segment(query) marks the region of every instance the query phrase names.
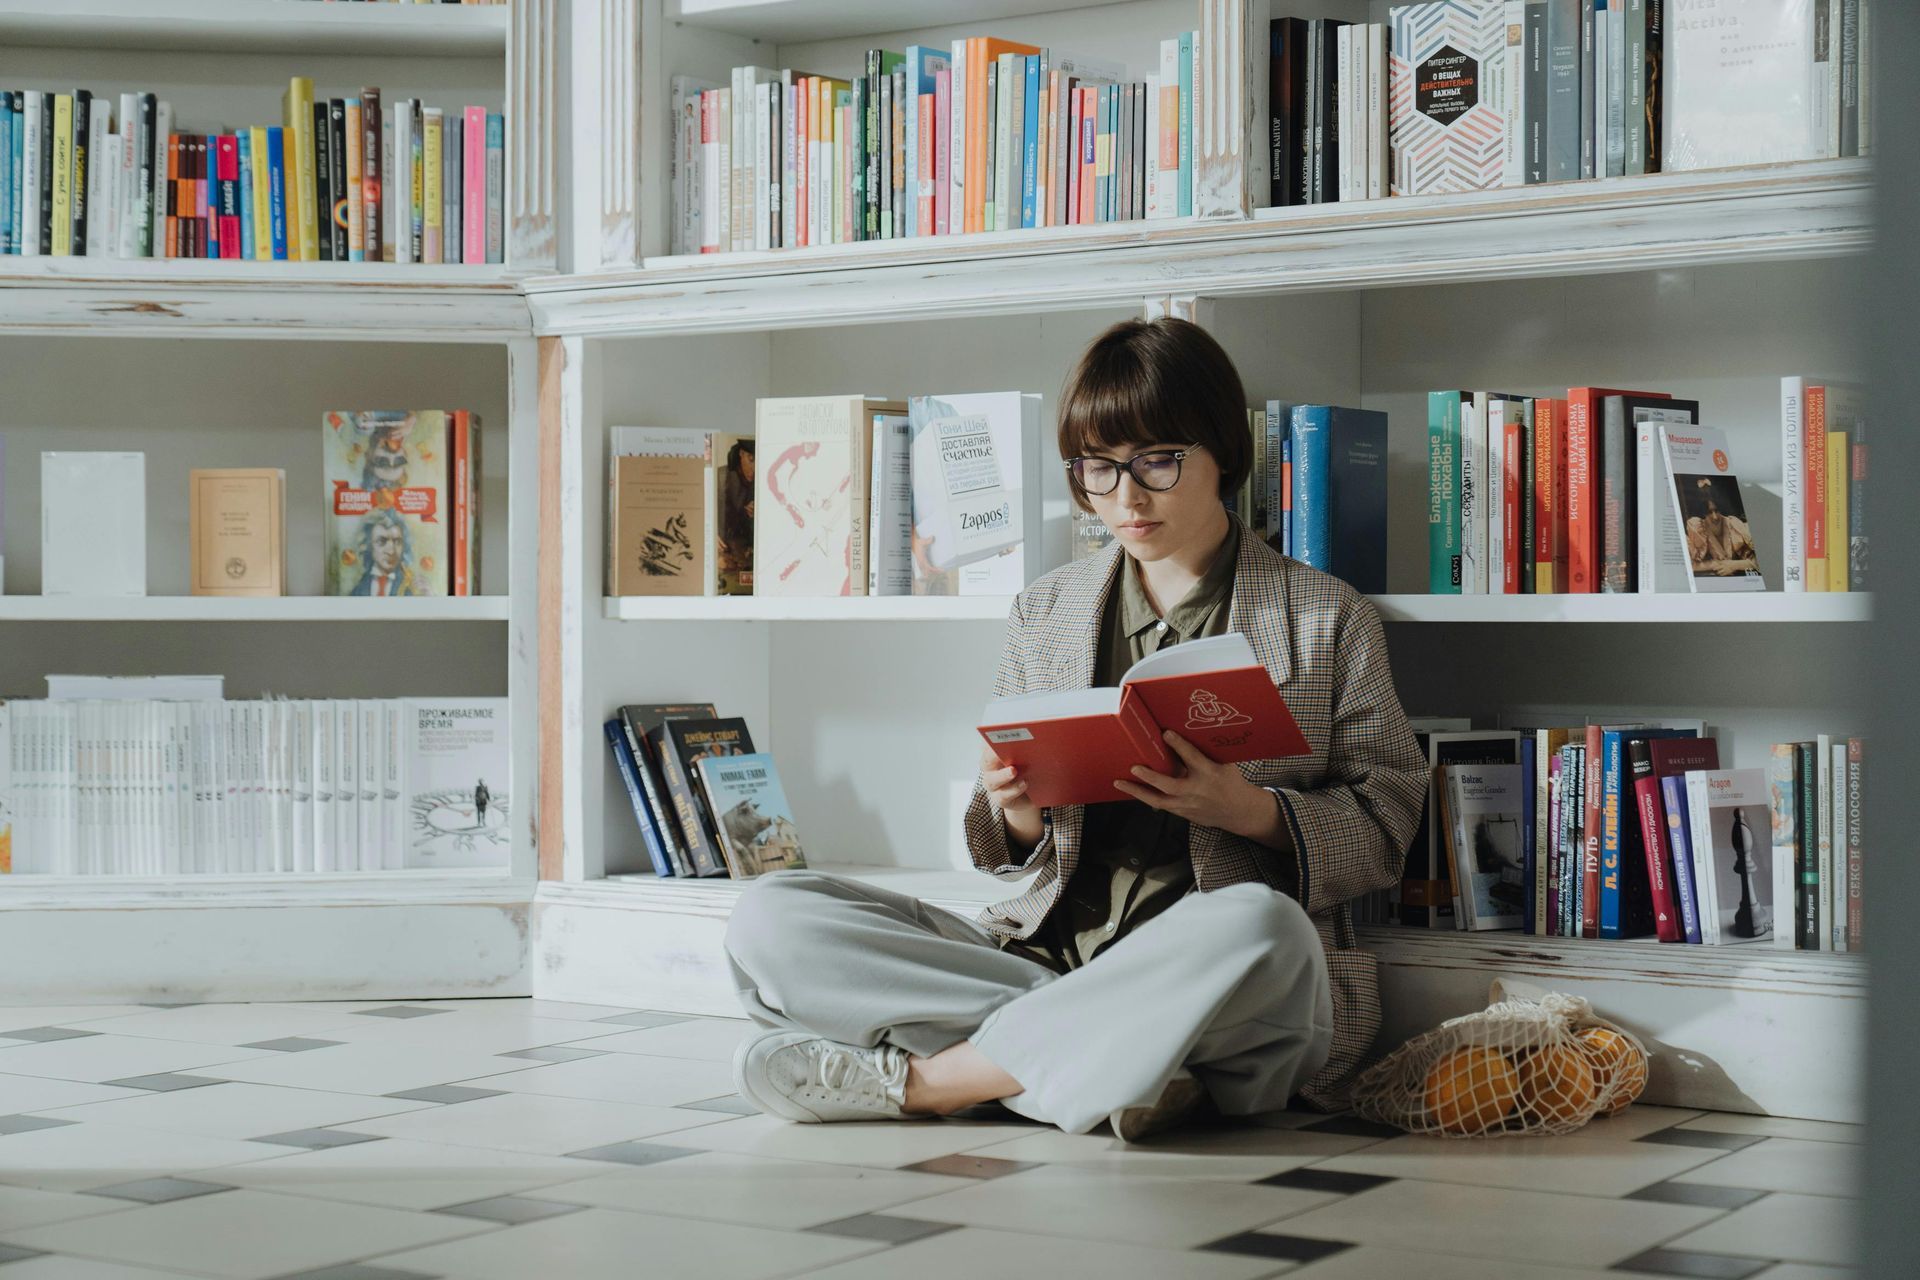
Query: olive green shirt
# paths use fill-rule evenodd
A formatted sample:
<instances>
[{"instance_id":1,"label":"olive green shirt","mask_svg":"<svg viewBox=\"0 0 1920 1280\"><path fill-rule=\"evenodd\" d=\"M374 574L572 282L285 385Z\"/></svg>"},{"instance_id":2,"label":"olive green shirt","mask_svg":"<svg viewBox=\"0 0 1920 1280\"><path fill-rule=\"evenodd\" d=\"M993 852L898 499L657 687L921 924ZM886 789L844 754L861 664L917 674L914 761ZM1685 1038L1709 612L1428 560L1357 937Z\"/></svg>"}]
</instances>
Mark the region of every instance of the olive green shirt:
<instances>
[{"instance_id":1,"label":"olive green shirt","mask_svg":"<svg viewBox=\"0 0 1920 1280\"><path fill-rule=\"evenodd\" d=\"M1060 973L1079 967L1196 888L1194 872L1188 853L1188 821L1129 797L1087 806L1081 857L1051 915L1029 942L1014 946ZM1162 618L1156 614L1140 579L1137 561L1125 554L1117 586L1105 601L1095 667L1096 686L1117 686L1131 666L1145 656L1185 641L1227 633L1240 534L1232 531L1211 566L1187 595Z\"/></svg>"}]
</instances>

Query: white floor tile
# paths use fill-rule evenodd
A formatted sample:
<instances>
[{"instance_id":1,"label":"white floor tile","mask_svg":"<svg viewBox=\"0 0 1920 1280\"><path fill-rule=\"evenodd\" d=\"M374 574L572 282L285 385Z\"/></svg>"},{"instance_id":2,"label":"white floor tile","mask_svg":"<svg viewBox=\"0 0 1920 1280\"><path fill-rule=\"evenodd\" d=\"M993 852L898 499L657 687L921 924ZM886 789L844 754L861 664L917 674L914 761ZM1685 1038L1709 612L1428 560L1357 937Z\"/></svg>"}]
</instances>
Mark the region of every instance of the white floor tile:
<instances>
[{"instance_id":1,"label":"white floor tile","mask_svg":"<svg viewBox=\"0 0 1920 1280\"><path fill-rule=\"evenodd\" d=\"M510 1094L355 1123L354 1131L415 1140L555 1155L709 1125L723 1118L716 1113L526 1094Z\"/></svg>"},{"instance_id":2,"label":"white floor tile","mask_svg":"<svg viewBox=\"0 0 1920 1280\"><path fill-rule=\"evenodd\" d=\"M0 1042L0 1072L94 1083L116 1079L171 1072L195 1072L200 1068L258 1058L263 1051L112 1034L100 1034L73 1039L36 1043Z\"/></svg>"},{"instance_id":3,"label":"white floor tile","mask_svg":"<svg viewBox=\"0 0 1920 1280\"><path fill-rule=\"evenodd\" d=\"M1681 1181L1823 1196L1859 1196L1863 1192L1865 1148L1848 1144L1785 1138L1769 1138L1724 1156L1681 1177Z\"/></svg>"},{"instance_id":4,"label":"white floor tile","mask_svg":"<svg viewBox=\"0 0 1920 1280\"><path fill-rule=\"evenodd\" d=\"M828 1124L795 1124L765 1116L747 1116L677 1133L670 1140L671 1145L788 1159L894 1168L1034 1133L1034 1126L960 1121L918 1121Z\"/></svg>"},{"instance_id":5,"label":"white floor tile","mask_svg":"<svg viewBox=\"0 0 1920 1280\"><path fill-rule=\"evenodd\" d=\"M1272 1259L1213 1253L1189 1253L1129 1244L1018 1234L1003 1230L964 1228L902 1245L878 1254L807 1273L808 1280L982 1280L982 1276L1014 1274L1060 1280L1254 1280L1283 1270L1286 1264Z\"/></svg>"},{"instance_id":6,"label":"white floor tile","mask_svg":"<svg viewBox=\"0 0 1920 1280\"><path fill-rule=\"evenodd\" d=\"M761 1034L761 1029L743 1019L696 1018L659 1027L630 1030L616 1035L599 1037L581 1046L600 1051L625 1052L648 1055L699 1059L730 1064L735 1047L744 1037Z\"/></svg>"},{"instance_id":7,"label":"white floor tile","mask_svg":"<svg viewBox=\"0 0 1920 1280\"><path fill-rule=\"evenodd\" d=\"M1340 1197L1326 1193L1210 1181L1147 1177L1070 1168L1043 1167L989 1180L895 1208L897 1216L1032 1233L1168 1248L1185 1248L1260 1227L1330 1203Z\"/></svg>"},{"instance_id":8,"label":"white floor tile","mask_svg":"<svg viewBox=\"0 0 1920 1280\"><path fill-rule=\"evenodd\" d=\"M1773 1194L1669 1243L1672 1248L1838 1266L1857 1265L1860 1260L1864 1225L1860 1201L1798 1194Z\"/></svg>"},{"instance_id":9,"label":"white floor tile","mask_svg":"<svg viewBox=\"0 0 1920 1280\"><path fill-rule=\"evenodd\" d=\"M279 1005L231 1004L202 1004L170 1009L149 1009L111 1019L109 1023L81 1024L85 1029L179 1041L234 1046L289 1037L336 1038L331 1032L374 1020L358 1017L344 1010L311 1010Z\"/></svg>"},{"instance_id":10,"label":"white floor tile","mask_svg":"<svg viewBox=\"0 0 1920 1280\"><path fill-rule=\"evenodd\" d=\"M1641 1104L1635 1104L1615 1115L1597 1117L1567 1137L1586 1139L1595 1138L1628 1141L1638 1140L1646 1135L1679 1125L1702 1114L1698 1111Z\"/></svg>"},{"instance_id":11,"label":"white floor tile","mask_svg":"<svg viewBox=\"0 0 1920 1280\"><path fill-rule=\"evenodd\" d=\"M192 1169L208 1169L271 1157L285 1149L242 1141L95 1122L0 1136L0 1183L54 1190L78 1191L148 1177L171 1175Z\"/></svg>"},{"instance_id":12,"label":"white floor tile","mask_svg":"<svg viewBox=\"0 0 1920 1280\"><path fill-rule=\"evenodd\" d=\"M152 1012L148 1007L136 1004L102 1004L98 1005L0 1005L0 1035L4 1035L4 1029L55 1026L80 1026L92 1030L106 1030L87 1024L126 1015Z\"/></svg>"},{"instance_id":13,"label":"white floor tile","mask_svg":"<svg viewBox=\"0 0 1920 1280\"><path fill-rule=\"evenodd\" d=\"M1352 1154L1324 1161L1316 1167L1335 1171L1615 1198L1679 1175L1725 1154L1721 1150L1590 1138L1579 1142L1552 1136L1467 1140L1409 1136L1384 1141Z\"/></svg>"},{"instance_id":14,"label":"white floor tile","mask_svg":"<svg viewBox=\"0 0 1920 1280\"><path fill-rule=\"evenodd\" d=\"M514 1092L673 1107L730 1093L735 1089L728 1067L708 1060L651 1056L623 1052L565 1062L541 1065L522 1062L528 1068L462 1082L470 1086Z\"/></svg>"},{"instance_id":15,"label":"white floor tile","mask_svg":"<svg viewBox=\"0 0 1920 1280\"><path fill-rule=\"evenodd\" d=\"M578 1042L580 1048L600 1049L595 1039L621 1033L621 1025L577 1020L530 1017L503 1011L463 1013L455 1012L414 1019L356 1018L354 1026L329 1032L327 1037L362 1045L429 1047L437 1051L495 1055L536 1047Z\"/></svg>"},{"instance_id":16,"label":"white floor tile","mask_svg":"<svg viewBox=\"0 0 1920 1280\"><path fill-rule=\"evenodd\" d=\"M527 1224L490 1236L391 1254L375 1260L378 1265L473 1280L524 1280L537 1276L564 1277L568 1280L632 1280L637 1274L664 1277L697 1276L702 1280L753 1280L784 1275L884 1248L876 1242L598 1209Z\"/></svg>"},{"instance_id":17,"label":"white floor tile","mask_svg":"<svg viewBox=\"0 0 1920 1280\"><path fill-rule=\"evenodd\" d=\"M278 1053L209 1069L202 1073L222 1079L347 1093L379 1095L456 1082L500 1072L504 1060L489 1054L444 1050L431 1046L352 1043L294 1053Z\"/></svg>"},{"instance_id":18,"label":"white floor tile","mask_svg":"<svg viewBox=\"0 0 1920 1280\"><path fill-rule=\"evenodd\" d=\"M413 1000L404 1002L411 1006L447 1009L459 1012L508 1012L526 1016L590 1021L640 1011L630 1007L580 1003L534 998L499 997L495 998Z\"/></svg>"},{"instance_id":19,"label":"white floor tile","mask_svg":"<svg viewBox=\"0 0 1920 1280\"><path fill-rule=\"evenodd\" d=\"M1841 1143L1862 1144L1866 1141L1865 1129L1858 1125L1790 1118L1726 1113L1711 1113L1682 1124L1680 1128Z\"/></svg>"},{"instance_id":20,"label":"white floor tile","mask_svg":"<svg viewBox=\"0 0 1920 1280\"><path fill-rule=\"evenodd\" d=\"M0 1239L6 1239L5 1233L14 1228L44 1225L71 1220L98 1216L131 1208L130 1202L22 1187L0 1185ZM0 1150L0 1160L6 1159L4 1150Z\"/></svg>"},{"instance_id":21,"label":"white floor tile","mask_svg":"<svg viewBox=\"0 0 1920 1280\"><path fill-rule=\"evenodd\" d=\"M473 1147L387 1139L382 1141L301 1152L255 1162L183 1175L260 1190L401 1209L424 1210L551 1187L594 1174L608 1166L594 1162Z\"/></svg>"},{"instance_id":22,"label":"white floor tile","mask_svg":"<svg viewBox=\"0 0 1920 1280\"><path fill-rule=\"evenodd\" d=\"M89 1123L102 1122L244 1140L309 1128L340 1125L433 1107L431 1103L244 1083L225 1083L64 1108L48 1114L60 1119Z\"/></svg>"},{"instance_id":23,"label":"white floor tile","mask_svg":"<svg viewBox=\"0 0 1920 1280\"><path fill-rule=\"evenodd\" d=\"M1861 1272L1856 1268L1822 1266L1802 1263L1782 1263L1758 1274L1753 1280L1861 1280Z\"/></svg>"},{"instance_id":24,"label":"white floor tile","mask_svg":"<svg viewBox=\"0 0 1920 1280\"><path fill-rule=\"evenodd\" d=\"M11 1233L10 1242L27 1247L239 1280L249 1280L357 1260L371 1255L499 1230L491 1224L454 1216L422 1214L246 1191L234 1191L135 1209L120 1215Z\"/></svg>"},{"instance_id":25,"label":"white floor tile","mask_svg":"<svg viewBox=\"0 0 1920 1280\"><path fill-rule=\"evenodd\" d=\"M1287 1272L1288 1280L1390 1280L1416 1276L1423 1280L1612 1280L1625 1280L1617 1273L1570 1266L1553 1266L1534 1261L1522 1262L1360 1246Z\"/></svg>"},{"instance_id":26,"label":"white floor tile","mask_svg":"<svg viewBox=\"0 0 1920 1280\"><path fill-rule=\"evenodd\" d=\"M118 1263L70 1256L49 1255L9 1264L6 1274L9 1280L199 1280L182 1272L164 1271Z\"/></svg>"},{"instance_id":27,"label":"white floor tile","mask_svg":"<svg viewBox=\"0 0 1920 1280\"><path fill-rule=\"evenodd\" d=\"M1695 1207L1445 1183L1399 1181L1354 1195L1285 1220L1271 1229L1280 1233L1394 1248L1416 1240L1430 1252L1559 1265L1572 1258L1602 1268L1669 1241L1675 1235L1713 1219L1719 1211Z\"/></svg>"},{"instance_id":28,"label":"white floor tile","mask_svg":"<svg viewBox=\"0 0 1920 1280\"><path fill-rule=\"evenodd\" d=\"M36 1112L138 1096L146 1091L129 1088L19 1075L0 1074L0 1114Z\"/></svg>"},{"instance_id":29,"label":"white floor tile","mask_svg":"<svg viewBox=\"0 0 1920 1280\"><path fill-rule=\"evenodd\" d=\"M972 1179L710 1152L565 1183L531 1193L536 1198L607 1208L722 1221L777 1229L796 1230L857 1215L887 1211L906 1202L973 1185Z\"/></svg>"},{"instance_id":30,"label":"white floor tile","mask_svg":"<svg viewBox=\"0 0 1920 1280\"><path fill-rule=\"evenodd\" d=\"M969 1155L1033 1162L1106 1173L1243 1182L1247 1183L1371 1145L1373 1139L1272 1129L1202 1129L1163 1137L1145 1145L1129 1145L1111 1137L1103 1128L1086 1135L1070 1135L1051 1128L1034 1130L1028 1136L968 1150Z\"/></svg>"}]
</instances>

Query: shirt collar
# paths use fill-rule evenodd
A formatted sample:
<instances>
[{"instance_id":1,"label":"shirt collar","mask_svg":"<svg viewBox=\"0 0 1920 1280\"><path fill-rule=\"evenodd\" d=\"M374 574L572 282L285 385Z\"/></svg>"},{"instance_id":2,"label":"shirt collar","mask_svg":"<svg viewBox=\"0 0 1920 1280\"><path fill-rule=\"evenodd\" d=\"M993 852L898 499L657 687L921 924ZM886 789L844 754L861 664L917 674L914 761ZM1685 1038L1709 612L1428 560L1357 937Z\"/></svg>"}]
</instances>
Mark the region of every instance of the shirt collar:
<instances>
[{"instance_id":1,"label":"shirt collar","mask_svg":"<svg viewBox=\"0 0 1920 1280\"><path fill-rule=\"evenodd\" d=\"M1204 624L1208 616L1229 597L1234 579L1239 547L1240 529L1234 524L1211 565L1184 598L1168 610L1165 621L1182 639L1192 638ZM1136 637L1161 622L1146 594L1137 560L1126 554L1120 578L1122 628L1129 638Z\"/></svg>"}]
</instances>

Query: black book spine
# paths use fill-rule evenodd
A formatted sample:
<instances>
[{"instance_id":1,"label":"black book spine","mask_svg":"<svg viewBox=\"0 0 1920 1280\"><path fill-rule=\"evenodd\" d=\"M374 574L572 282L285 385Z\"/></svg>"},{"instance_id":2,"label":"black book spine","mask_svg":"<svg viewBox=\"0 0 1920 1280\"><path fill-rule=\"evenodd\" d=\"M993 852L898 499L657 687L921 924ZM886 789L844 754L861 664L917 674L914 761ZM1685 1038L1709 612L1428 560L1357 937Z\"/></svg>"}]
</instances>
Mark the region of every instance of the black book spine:
<instances>
[{"instance_id":1,"label":"black book spine","mask_svg":"<svg viewBox=\"0 0 1920 1280\"><path fill-rule=\"evenodd\" d=\"M1644 60L1646 150L1645 155L1645 173L1662 172L1663 162L1664 55L1663 48L1663 29L1665 0L1645 0L1645 35Z\"/></svg>"},{"instance_id":2,"label":"black book spine","mask_svg":"<svg viewBox=\"0 0 1920 1280\"><path fill-rule=\"evenodd\" d=\"M1305 203L1318 203L1322 200L1321 183L1321 158L1324 124L1321 87L1323 77L1322 32L1326 19L1308 19L1308 43L1305 117L1307 121L1306 134L1303 146L1305 199Z\"/></svg>"},{"instance_id":3,"label":"black book spine","mask_svg":"<svg viewBox=\"0 0 1920 1280\"><path fill-rule=\"evenodd\" d=\"M729 874L703 819L701 799L696 790L696 781L688 773L671 732L672 720L652 731L650 735L662 767L675 816L692 857L694 874L703 877Z\"/></svg>"},{"instance_id":4,"label":"black book spine","mask_svg":"<svg viewBox=\"0 0 1920 1280\"><path fill-rule=\"evenodd\" d=\"M1859 35L1860 0L1840 0L1841 20L1840 43L1840 86L1839 155L1846 157L1859 156L1859 129L1861 106L1859 91L1862 53Z\"/></svg>"},{"instance_id":5,"label":"black book spine","mask_svg":"<svg viewBox=\"0 0 1920 1280\"><path fill-rule=\"evenodd\" d=\"M331 131L329 120L329 103L317 100L312 108L315 157L313 205L318 230L317 243L319 260L333 260L332 219L332 192Z\"/></svg>"},{"instance_id":6,"label":"black book spine","mask_svg":"<svg viewBox=\"0 0 1920 1280\"><path fill-rule=\"evenodd\" d=\"M88 188L92 94L88 89L77 89L74 95L72 118L72 174L70 204L71 253L75 256L85 256L89 223L89 206L93 201Z\"/></svg>"},{"instance_id":7,"label":"black book spine","mask_svg":"<svg viewBox=\"0 0 1920 1280\"><path fill-rule=\"evenodd\" d=\"M1818 818L1818 772L1815 758L1816 742L1795 743L1795 778L1796 812L1794 828L1794 853L1797 875L1795 879L1795 945L1797 949L1811 951L1819 949L1818 907L1820 875L1817 826ZM1776 904L1777 914L1786 904Z\"/></svg>"},{"instance_id":8,"label":"black book spine","mask_svg":"<svg viewBox=\"0 0 1920 1280\"><path fill-rule=\"evenodd\" d=\"M1534 0L1525 7L1524 54L1525 137L1523 141L1526 184L1546 182L1547 99L1547 75L1546 6L1543 0Z\"/></svg>"},{"instance_id":9,"label":"black book spine","mask_svg":"<svg viewBox=\"0 0 1920 1280\"><path fill-rule=\"evenodd\" d=\"M1519 401L1521 416L1520 506L1521 550L1519 588L1521 594L1536 593L1536 558L1537 536L1535 520L1536 485L1536 429L1535 402L1531 399Z\"/></svg>"},{"instance_id":10,"label":"black book spine","mask_svg":"<svg viewBox=\"0 0 1920 1280\"><path fill-rule=\"evenodd\" d=\"M346 116L344 99L332 99L329 104L329 126L330 196L327 225L330 230L333 260L345 262L349 258L347 201L352 197L347 187L346 142Z\"/></svg>"},{"instance_id":11,"label":"black book spine","mask_svg":"<svg viewBox=\"0 0 1920 1280\"><path fill-rule=\"evenodd\" d=\"M863 166L865 177L863 209L865 239L879 239L880 190L881 112L881 81L887 78L882 71L882 50L868 50L865 76L866 90L862 123Z\"/></svg>"},{"instance_id":12,"label":"black book spine","mask_svg":"<svg viewBox=\"0 0 1920 1280\"><path fill-rule=\"evenodd\" d=\"M672 807L664 801L664 784L658 776L658 768L651 758L651 743L637 729L631 718L623 713L621 718L640 787L657 831L662 838L666 855L677 876L690 876L693 872L692 864L682 841Z\"/></svg>"},{"instance_id":13,"label":"black book spine","mask_svg":"<svg viewBox=\"0 0 1920 1280\"><path fill-rule=\"evenodd\" d=\"M55 95L50 92L42 93L43 105L40 121L41 139L39 157L40 178L39 191L40 245L42 255L51 255L53 251L53 142L55 111Z\"/></svg>"},{"instance_id":14,"label":"black book spine","mask_svg":"<svg viewBox=\"0 0 1920 1280\"><path fill-rule=\"evenodd\" d=\"M1621 936L1628 939L1657 933L1656 910L1652 892L1652 875L1640 813L1637 781L1653 774L1649 740L1642 738L1629 738L1624 741L1620 809Z\"/></svg>"},{"instance_id":15,"label":"black book spine","mask_svg":"<svg viewBox=\"0 0 1920 1280\"><path fill-rule=\"evenodd\" d=\"M140 115L136 139L137 197L132 209L140 221L135 230L135 255L142 258L156 256L152 233L154 203L157 198L155 161L157 153L155 136L157 101L152 93L142 93L139 98Z\"/></svg>"},{"instance_id":16,"label":"black book spine","mask_svg":"<svg viewBox=\"0 0 1920 1280\"><path fill-rule=\"evenodd\" d=\"M383 154L383 118L380 89L364 87L361 93L362 144L362 190L358 195L363 202L363 242L366 262L382 261L384 249L382 216L387 204L382 197L383 183L388 180Z\"/></svg>"}]
</instances>

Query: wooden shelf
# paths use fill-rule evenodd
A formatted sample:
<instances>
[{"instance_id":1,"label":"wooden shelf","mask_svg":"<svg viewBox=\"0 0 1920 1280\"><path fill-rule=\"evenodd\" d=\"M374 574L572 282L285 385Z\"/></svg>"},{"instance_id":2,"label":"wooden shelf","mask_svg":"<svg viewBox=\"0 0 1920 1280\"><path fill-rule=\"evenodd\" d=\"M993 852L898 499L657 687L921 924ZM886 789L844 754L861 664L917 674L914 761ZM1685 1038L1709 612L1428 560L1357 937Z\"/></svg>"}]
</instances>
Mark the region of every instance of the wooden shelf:
<instances>
[{"instance_id":1,"label":"wooden shelf","mask_svg":"<svg viewBox=\"0 0 1920 1280\"><path fill-rule=\"evenodd\" d=\"M249 906L351 907L415 905L524 905L534 896L533 880L513 878L505 867L494 869L406 870L358 873L263 873L236 875L184 875L175 877L14 875L0 876L0 911L87 910L133 907L175 907L191 909Z\"/></svg>"},{"instance_id":2,"label":"wooden shelf","mask_svg":"<svg viewBox=\"0 0 1920 1280\"><path fill-rule=\"evenodd\" d=\"M530 320L517 280L502 266L456 266L46 257L0 258L0 332L171 336L348 338L492 342L530 335ZM310 0L285 0L303 7L333 8Z\"/></svg>"},{"instance_id":3,"label":"wooden shelf","mask_svg":"<svg viewBox=\"0 0 1920 1280\"><path fill-rule=\"evenodd\" d=\"M495 622L509 619L511 600L503 596L372 599L351 597L301 596L265 598L227 598L180 596L114 597L38 596L0 596L0 622L127 622L150 623L325 622Z\"/></svg>"},{"instance_id":4,"label":"wooden shelf","mask_svg":"<svg viewBox=\"0 0 1920 1280\"><path fill-rule=\"evenodd\" d=\"M604 599L605 617L621 621L856 622L897 621L1004 621L1011 605L1012 597L904 597L685 597L608 597Z\"/></svg>"},{"instance_id":5,"label":"wooden shelf","mask_svg":"<svg viewBox=\"0 0 1920 1280\"><path fill-rule=\"evenodd\" d=\"M666 0L666 17L670 21L778 43L791 43L873 33L908 31L951 24L957 16L953 5L945 0ZM969 0L964 17L972 23L1098 6L1106 0Z\"/></svg>"},{"instance_id":6,"label":"wooden shelf","mask_svg":"<svg viewBox=\"0 0 1920 1280\"><path fill-rule=\"evenodd\" d=\"M16 46L94 49L432 56L505 56L509 10L506 6L422 6L387 4L325 4L307 0L52 0L0 0L0 43Z\"/></svg>"},{"instance_id":7,"label":"wooden shelf","mask_svg":"<svg viewBox=\"0 0 1920 1280\"><path fill-rule=\"evenodd\" d=\"M1371 596L1385 622L1497 623L1814 623L1863 622L1871 619L1871 594L1757 592L1718 594L1443 595L1401 594Z\"/></svg>"},{"instance_id":8,"label":"wooden shelf","mask_svg":"<svg viewBox=\"0 0 1920 1280\"><path fill-rule=\"evenodd\" d=\"M1523 279L1838 255L1863 251L1870 242L1871 171L1868 160L1836 160L1522 187L1476 193L1264 210L1251 219L1182 219L873 242L775 252L650 259L641 270L530 279L526 287L538 333L610 337L757 330L1127 306L1158 295L1230 296L1428 285L1470 280Z\"/></svg>"}]
</instances>

